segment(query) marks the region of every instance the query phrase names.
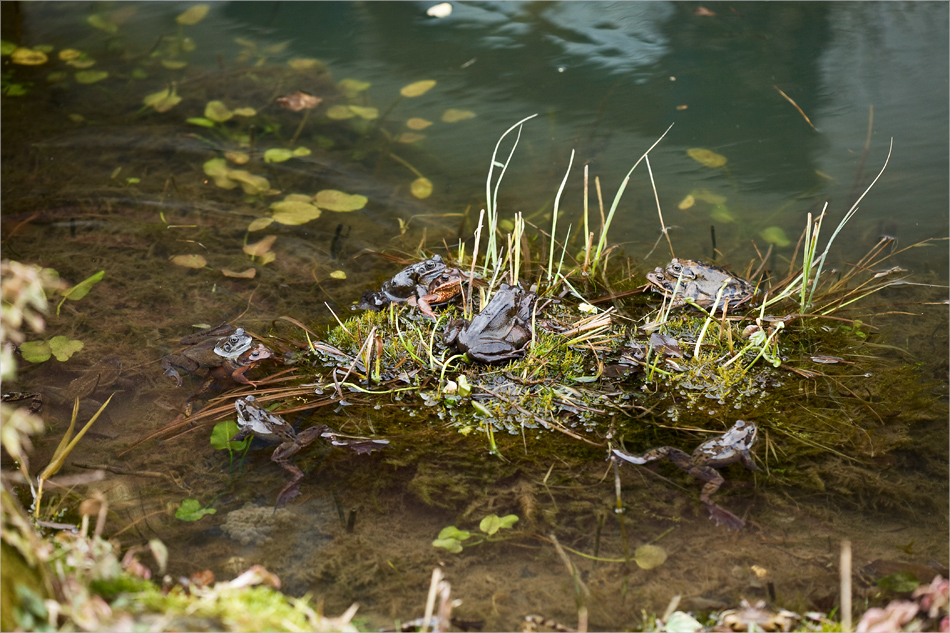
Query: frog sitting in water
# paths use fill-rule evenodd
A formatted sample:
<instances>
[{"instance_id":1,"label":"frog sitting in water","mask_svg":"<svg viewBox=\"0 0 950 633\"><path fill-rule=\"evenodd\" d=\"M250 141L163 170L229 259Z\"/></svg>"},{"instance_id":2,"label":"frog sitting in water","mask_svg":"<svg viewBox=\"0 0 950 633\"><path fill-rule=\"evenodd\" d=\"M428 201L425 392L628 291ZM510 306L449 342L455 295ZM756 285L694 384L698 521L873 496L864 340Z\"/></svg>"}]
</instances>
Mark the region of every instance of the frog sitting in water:
<instances>
[{"instance_id":1,"label":"frog sitting in water","mask_svg":"<svg viewBox=\"0 0 950 633\"><path fill-rule=\"evenodd\" d=\"M417 307L427 316L435 321L436 317L430 305L447 302L461 293L462 273L456 268L447 268L440 255L435 254L432 258L412 264L395 275L391 280L384 282L380 291L369 291L364 294L358 306L362 309L380 310L390 303L406 302Z\"/></svg>"},{"instance_id":2,"label":"frog sitting in water","mask_svg":"<svg viewBox=\"0 0 950 633\"><path fill-rule=\"evenodd\" d=\"M251 382L243 375L261 361L272 356L272 352L262 344L252 348L253 338L241 328L234 328L226 323L215 328L184 337L179 341L184 348L181 352L164 356L161 361L161 366L165 371L165 375L175 379L177 386L181 387L182 381L179 370L192 373L206 368L213 378L224 379L230 378L244 385Z\"/></svg>"},{"instance_id":3,"label":"frog sitting in water","mask_svg":"<svg viewBox=\"0 0 950 633\"><path fill-rule=\"evenodd\" d=\"M663 269L658 267L646 276L653 289L672 299L672 307L683 307L690 298L697 305L715 312L727 304L730 309L740 306L750 301L755 295L755 287L749 282L734 275L719 267L692 260L680 260L675 258ZM721 289L722 293L720 300L716 300Z\"/></svg>"},{"instance_id":4,"label":"frog sitting in water","mask_svg":"<svg viewBox=\"0 0 950 633\"><path fill-rule=\"evenodd\" d=\"M278 495L275 509L299 494L298 485L304 474L298 467L289 461L291 457L320 438L323 433L331 431L327 425L313 426L299 433L295 432L291 424L282 417L262 409L256 402L253 396L236 399L235 404L237 415L238 432L229 441L241 441L250 435L271 442L281 442L270 456L273 461L291 473L292 477Z\"/></svg>"},{"instance_id":5,"label":"frog sitting in water","mask_svg":"<svg viewBox=\"0 0 950 633\"><path fill-rule=\"evenodd\" d=\"M487 305L468 323L463 320L457 320L450 322L444 335L444 342L467 354L470 359L484 363L506 362L524 356L524 348L532 338L532 332L529 325L536 297L533 292L527 292L518 287L501 284Z\"/></svg>"},{"instance_id":6,"label":"frog sitting in water","mask_svg":"<svg viewBox=\"0 0 950 633\"><path fill-rule=\"evenodd\" d=\"M706 482L701 492L700 499L710 512L712 518L718 525L723 524L733 529L740 529L745 524L740 518L711 501L711 497L721 486L725 480L716 470L739 461L747 468L754 471L761 471L753 461L750 450L757 437L757 428L754 423L739 420L722 436L704 442L690 455L679 449L667 446L652 449L640 455L633 455L619 449L611 450L615 456L630 463L643 464L666 458L695 478Z\"/></svg>"}]
</instances>

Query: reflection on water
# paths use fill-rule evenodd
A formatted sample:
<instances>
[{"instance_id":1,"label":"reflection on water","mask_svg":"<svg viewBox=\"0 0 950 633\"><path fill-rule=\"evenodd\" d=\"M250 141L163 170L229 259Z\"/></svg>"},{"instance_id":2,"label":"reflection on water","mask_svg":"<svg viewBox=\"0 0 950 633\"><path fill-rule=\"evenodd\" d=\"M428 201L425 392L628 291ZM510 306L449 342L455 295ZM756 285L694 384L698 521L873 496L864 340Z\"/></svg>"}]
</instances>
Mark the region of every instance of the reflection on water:
<instances>
[{"instance_id":1,"label":"reflection on water","mask_svg":"<svg viewBox=\"0 0 950 633\"><path fill-rule=\"evenodd\" d=\"M753 527L735 535L707 522L694 481L672 469L624 469L625 544L601 453L559 437L501 439L507 462L486 456L484 437L460 435L422 408L409 413L387 406L327 407L291 420L300 427L319 420L344 431L393 437L392 449L371 456L302 451L303 496L275 514L271 505L284 477L267 448L253 447L245 463L210 448L205 427L116 459L115 453L175 418L189 394L163 378L157 362L195 325L231 321L263 334L280 315L294 317L320 333L360 295L402 266L375 254L384 251L412 261L419 243L433 250L469 238L484 200L485 177L495 141L513 122L533 113L498 197L503 217L518 211L544 228L573 148L577 158L561 202L563 228L573 223L571 250L581 249L582 164L601 180L606 205L635 159L674 123L650 159L660 202L677 256L708 259L713 225L720 260L741 271L774 243L771 266L786 268L807 215L828 201L832 226L879 170L893 137L891 164L837 243L832 256L854 262L884 234L896 236L898 248L948 234L948 108L945 89L932 89L948 75L947 4L757 3L699 5L670 3L463 3L444 19L427 17L425 3L213 3L206 18L193 26L175 23L188 4L3 4L3 39L26 46L52 46L45 66L4 66L3 218L4 256L52 267L73 284L104 268L107 277L88 296L49 318L49 331L85 342L74 359L24 368L27 387L64 386L99 358L122 357L122 390L88 439L79 462L116 468L108 493L129 541L159 536L170 544L175 574L207 566L223 576L246 563L261 562L281 575L291 593L317 592L334 613L358 600L375 623L417 616L433 565L444 564L465 617L486 618L489 628L512 628L527 613L540 611L568 622L576 618L571 581L545 537L553 533L567 547L610 559L660 536L670 558L656 569L580 560L594 628L637 627L642 609L662 611L673 594L684 594L697 611L734 605L740 595L766 597L770 582L781 604L798 609L833 609L838 578L830 566L841 538L855 541L856 566L877 559L947 563L946 320L943 289L889 288L860 318L876 328L854 372L875 374L859 391L844 392L833 382L785 380L781 407L758 415L813 419L816 437L845 420L886 451L791 461L777 438L763 438L758 455L768 474L729 470L722 495ZM644 262L661 232L647 170L637 169L610 231L639 277L670 257L663 244ZM526 538L483 544L456 556L430 544L448 524L471 530L490 513L518 513ZM324 209L315 221L274 223L270 204L328 190L363 195L369 202L356 212ZM922 283L947 283L945 247L901 251L892 259ZM187 496L218 508L218 514L187 525L164 512ZM311 116L279 109L273 100L299 89L325 100ZM87 85L58 53L71 48L110 76ZM255 114L207 121L210 100ZM292 146L309 150L282 162L264 162L261 151ZM182 98L163 112L142 102L162 90ZM686 153L699 147L726 158L725 165L708 167ZM52 402L45 415L56 436L69 412ZM400 89L423 79L437 82L425 95L401 97ZM178 255L201 255L205 269L175 265ZM277 238L252 260L246 249L269 234ZM208 161L228 155L227 174L209 173ZM414 195L413 182L431 180L431 197ZM673 434L663 440L693 447L699 438ZM292 67L292 60L320 60L324 65ZM451 122L450 109L476 115ZM750 569L753 564L769 570L767 582ZM52 452L56 441L42 441L37 452ZM250 280L225 274L252 270ZM690 571L703 559L704 578Z\"/></svg>"}]
</instances>

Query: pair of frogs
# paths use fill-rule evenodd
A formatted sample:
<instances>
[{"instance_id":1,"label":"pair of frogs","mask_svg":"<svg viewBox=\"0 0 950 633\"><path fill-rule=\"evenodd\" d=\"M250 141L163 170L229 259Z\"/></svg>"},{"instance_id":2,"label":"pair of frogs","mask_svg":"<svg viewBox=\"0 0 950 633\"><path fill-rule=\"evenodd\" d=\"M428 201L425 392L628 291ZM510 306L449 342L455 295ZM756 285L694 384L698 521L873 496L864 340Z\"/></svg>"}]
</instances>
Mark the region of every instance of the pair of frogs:
<instances>
[{"instance_id":1,"label":"pair of frogs","mask_svg":"<svg viewBox=\"0 0 950 633\"><path fill-rule=\"evenodd\" d=\"M245 332L243 328L235 328L225 323L214 328L186 336L179 340L183 351L164 356L160 362L166 376L174 378L178 387L182 386L182 379L179 371L193 373L207 368L209 379L225 382L231 380L243 384L254 384L244 376L248 371L273 355L272 351L262 344L254 345L253 337Z\"/></svg>"},{"instance_id":2,"label":"pair of frogs","mask_svg":"<svg viewBox=\"0 0 950 633\"><path fill-rule=\"evenodd\" d=\"M651 288L671 299L673 308L685 306L691 302L714 313L721 310L735 308L751 301L755 296L756 288L749 282L734 275L719 267L694 260L682 260L674 258L665 268L658 267L646 276Z\"/></svg>"},{"instance_id":3,"label":"pair of frogs","mask_svg":"<svg viewBox=\"0 0 950 633\"><path fill-rule=\"evenodd\" d=\"M444 342L465 354L474 361L484 363L500 363L523 357L525 347L532 337L530 322L536 295L519 287L501 284L488 303L471 321L457 320L450 322L444 334ZM456 268L448 268L439 255L408 266L382 285L381 291L365 292L357 307L378 310L393 302L405 302L417 307L428 317L436 319L431 306L447 302L461 293L462 272Z\"/></svg>"},{"instance_id":4,"label":"pair of frogs","mask_svg":"<svg viewBox=\"0 0 950 633\"><path fill-rule=\"evenodd\" d=\"M643 464L667 458L675 465L695 478L705 482L699 498L709 511L712 519L719 525L724 525L733 529L739 529L745 525L742 519L713 502L710 497L721 487L725 480L717 470L733 463L740 462L747 468L754 471L762 470L754 463L751 453L751 449L757 437L757 426L751 422L739 420L722 435L705 442L695 449L691 455L675 447L665 446L652 449L638 455L634 455L620 449L612 449L613 456L633 464Z\"/></svg>"}]
</instances>

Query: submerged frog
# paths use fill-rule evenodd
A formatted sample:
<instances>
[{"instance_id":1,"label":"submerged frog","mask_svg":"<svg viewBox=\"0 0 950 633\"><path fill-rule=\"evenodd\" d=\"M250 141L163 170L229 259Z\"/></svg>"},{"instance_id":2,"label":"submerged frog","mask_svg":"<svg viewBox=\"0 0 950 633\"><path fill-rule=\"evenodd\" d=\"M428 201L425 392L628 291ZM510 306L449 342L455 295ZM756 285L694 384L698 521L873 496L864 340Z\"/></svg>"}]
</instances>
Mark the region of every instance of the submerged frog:
<instances>
[{"instance_id":1,"label":"submerged frog","mask_svg":"<svg viewBox=\"0 0 950 633\"><path fill-rule=\"evenodd\" d=\"M524 356L524 349L533 337L529 324L536 297L533 292L526 292L519 287L502 284L487 305L468 323L463 320L456 320L450 323L444 335L445 343L467 354L470 359L484 363L506 362Z\"/></svg>"},{"instance_id":2,"label":"submerged frog","mask_svg":"<svg viewBox=\"0 0 950 633\"><path fill-rule=\"evenodd\" d=\"M228 367L232 370L230 374L237 382L249 383L243 375L262 354L260 347L252 350L253 338L241 328L234 328L226 323L215 328L183 337L179 342L184 348L181 352L164 356L161 361L161 366L165 371L165 375L175 379L177 386L181 387L182 381L179 370L191 373L204 369L216 370L219 375L222 367ZM268 351L266 357L270 357L270 350L264 349Z\"/></svg>"},{"instance_id":3,"label":"submerged frog","mask_svg":"<svg viewBox=\"0 0 950 633\"><path fill-rule=\"evenodd\" d=\"M700 495L700 499L710 512L712 518L719 525L724 524L733 529L740 529L745 524L740 518L711 501L711 497L721 486L725 480L716 470L739 461L747 468L754 471L760 471L752 459L750 450L757 437L757 428L754 423L739 420L723 435L707 441L702 444L690 455L677 448L666 446L652 449L640 455L633 455L619 449L613 449L613 454L617 457L633 464L644 464L661 459L666 458L695 478L706 482Z\"/></svg>"},{"instance_id":4,"label":"submerged frog","mask_svg":"<svg viewBox=\"0 0 950 633\"><path fill-rule=\"evenodd\" d=\"M271 442L281 442L270 456L273 461L291 473L291 479L278 494L276 508L299 494L298 485L304 474L298 467L289 461L291 457L320 438L322 434L331 430L325 425L317 425L298 433L293 428L283 417L266 411L257 404L253 395L235 400L239 432L233 436L230 441L241 441L250 435Z\"/></svg>"},{"instance_id":5,"label":"submerged frog","mask_svg":"<svg viewBox=\"0 0 950 633\"><path fill-rule=\"evenodd\" d=\"M755 295L755 287L749 282L734 275L719 267L692 260L680 260L675 258L663 269L658 267L646 276L653 288L667 297L673 296L672 307L683 307L690 298L699 306L714 312L720 310L726 303L730 309L740 306L750 301ZM716 301L721 289L721 300Z\"/></svg>"},{"instance_id":6,"label":"submerged frog","mask_svg":"<svg viewBox=\"0 0 950 633\"><path fill-rule=\"evenodd\" d=\"M380 310L390 303L406 302L417 307L430 318L436 319L430 305L446 302L460 294L462 274L457 268L447 268L440 255L409 265L388 281L384 282L380 291L369 291L364 294L358 306L362 309Z\"/></svg>"}]
</instances>

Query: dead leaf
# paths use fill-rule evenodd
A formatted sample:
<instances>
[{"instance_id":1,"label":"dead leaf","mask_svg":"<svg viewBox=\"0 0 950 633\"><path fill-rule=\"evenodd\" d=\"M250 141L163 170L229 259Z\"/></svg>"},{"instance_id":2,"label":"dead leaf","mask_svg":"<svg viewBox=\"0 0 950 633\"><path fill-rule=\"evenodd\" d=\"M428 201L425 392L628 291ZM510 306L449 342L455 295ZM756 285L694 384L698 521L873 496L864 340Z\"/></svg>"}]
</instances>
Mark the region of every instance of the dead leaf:
<instances>
[{"instance_id":1,"label":"dead leaf","mask_svg":"<svg viewBox=\"0 0 950 633\"><path fill-rule=\"evenodd\" d=\"M242 250L247 254L256 257L260 257L268 252L276 239L276 235L270 235L265 237L257 243L245 245Z\"/></svg>"},{"instance_id":2,"label":"dead leaf","mask_svg":"<svg viewBox=\"0 0 950 633\"><path fill-rule=\"evenodd\" d=\"M222 272L225 276L233 278L240 278L253 279L256 275L256 268L249 268L241 272L237 272L226 269L222 269L221 273Z\"/></svg>"},{"instance_id":3,"label":"dead leaf","mask_svg":"<svg viewBox=\"0 0 950 633\"><path fill-rule=\"evenodd\" d=\"M192 254L188 255L178 255L171 258L171 262L176 265L189 268L201 268L205 267L207 263L205 258L203 256L196 254Z\"/></svg>"},{"instance_id":4,"label":"dead leaf","mask_svg":"<svg viewBox=\"0 0 950 633\"><path fill-rule=\"evenodd\" d=\"M687 150L687 154L693 159L707 167L714 168L724 166L727 162L727 158L710 150L702 148L692 148Z\"/></svg>"},{"instance_id":5,"label":"dead leaf","mask_svg":"<svg viewBox=\"0 0 950 633\"><path fill-rule=\"evenodd\" d=\"M428 91L438 83L434 80L421 80L423 81L418 81L405 86L400 90L400 93L403 97L412 98L420 96Z\"/></svg>"},{"instance_id":6,"label":"dead leaf","mask_svg":"<svg viewBox=\"0 0 950 633\"><path fill-rule=\"evenodd\" d=\"M442 115L441 120L446 123L454 123L475 117L476 113L469 111L450 108L444 111Z\"/></svg>"},{"instance_id":7,"label":"dead leaf","mask_svg":"<svg viewBox=\"0 0 950 633\"><path fill-rule=\"evenodd\" d=\"M284 108L293 111L300 111L304 109L312 109L316 107L322 102L322 98L318 98L298 90L293 94L275 99L279 105Z\"/></svg>"}]
</instances>

